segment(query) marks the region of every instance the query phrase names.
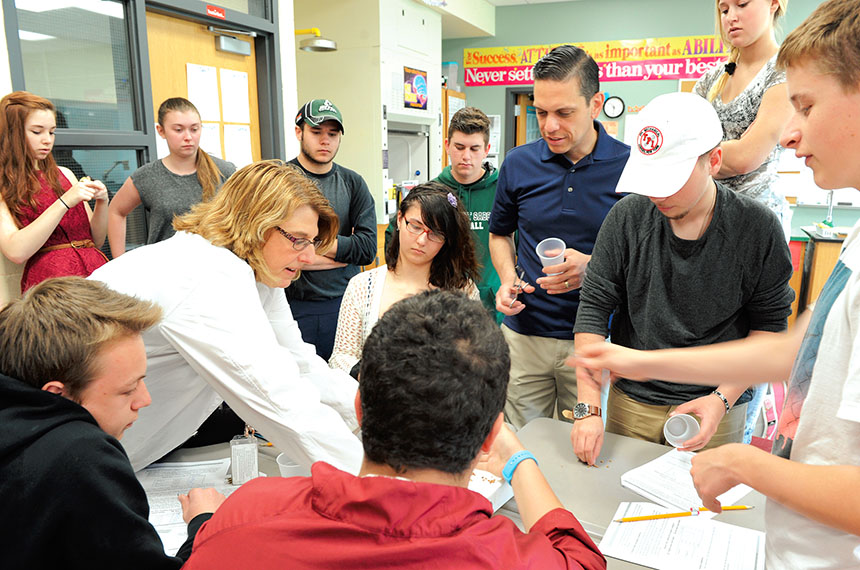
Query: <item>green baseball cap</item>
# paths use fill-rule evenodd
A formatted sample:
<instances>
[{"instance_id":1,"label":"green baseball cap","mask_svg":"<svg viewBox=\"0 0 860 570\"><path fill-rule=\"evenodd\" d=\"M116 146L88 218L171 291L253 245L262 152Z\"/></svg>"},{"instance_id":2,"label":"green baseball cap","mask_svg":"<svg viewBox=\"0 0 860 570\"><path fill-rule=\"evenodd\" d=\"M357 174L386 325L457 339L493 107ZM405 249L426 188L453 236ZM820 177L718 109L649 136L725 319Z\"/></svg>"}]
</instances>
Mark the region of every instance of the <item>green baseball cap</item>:
<instances>
[{"instance_id":1,"label":"green baseball cap","mask_svg":"<svg viewBox=\"0 0 860 570\"><path fill-rule=\"evenodd\" d=\"M342 116L338 108L330 101L326 99L314 99L302 106L296 116L295 123L298 127L304 122L315 127L320 126L324 121L333 120L339 124L341 132L344 132Z\"/></svg>"}]
</instances>

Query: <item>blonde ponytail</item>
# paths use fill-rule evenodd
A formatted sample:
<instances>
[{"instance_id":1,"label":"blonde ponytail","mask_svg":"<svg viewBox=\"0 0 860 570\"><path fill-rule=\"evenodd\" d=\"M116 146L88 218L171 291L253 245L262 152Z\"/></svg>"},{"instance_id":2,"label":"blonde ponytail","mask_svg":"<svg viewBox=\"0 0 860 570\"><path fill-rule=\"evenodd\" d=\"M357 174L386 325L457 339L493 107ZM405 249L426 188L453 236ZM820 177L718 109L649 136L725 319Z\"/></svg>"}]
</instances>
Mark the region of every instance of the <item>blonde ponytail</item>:
<instances>
[{"instance_id":1,"label":"blonde ponytail","mask_svg":"<svg viewBox=\"0 0 860 570\"><path fill-rule=\"evenodd\" d=\"M708 92L706 97L709 102L713 102L722 92L727 82L730 75L724 70ZM731 49L727 63L737 63L739 56L739 49L733 46Z\"/></svg>"},{"instance_id":2,"label":"blonde ponytail","mask_svg":"<svg viewBox=\"0 0 860 570\"><path fill-rule=\"evenodd\" d=\"M207 202L214 196L217 189L223 181L224 177L211 157L202 148L198 148L196 161L197 177L202 189L202 201Z\"/></svg>"}]
</instances>

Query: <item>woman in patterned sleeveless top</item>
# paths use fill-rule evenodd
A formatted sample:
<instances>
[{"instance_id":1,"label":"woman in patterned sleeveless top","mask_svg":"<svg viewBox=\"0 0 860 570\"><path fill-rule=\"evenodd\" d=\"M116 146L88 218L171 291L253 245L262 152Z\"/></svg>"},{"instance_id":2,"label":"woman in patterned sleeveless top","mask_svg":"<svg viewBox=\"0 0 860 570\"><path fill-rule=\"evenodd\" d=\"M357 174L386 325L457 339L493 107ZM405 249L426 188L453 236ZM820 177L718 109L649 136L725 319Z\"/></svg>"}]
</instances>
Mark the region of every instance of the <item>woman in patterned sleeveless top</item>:
<instances>
[{"instance_id":1,"label":"woman in patterned sleeveless top","mask_svg":"<svg viewBox=\"0 0 860 570\"><path fill-rule=\"evenodd\" d=\"M709 100L717 112L723 125L723 164L717 177L723 184L768 206L780 219L788 241L791 230L791 211L788 203L778 190L777 163L782 149L778 144L778 139L788 120L792 110L787 93L784 72L776 69L775 62L778 45L775 38L774 28L776 20L786 12L787 0L716 0L717 18L717 29L724 43L730 47L728 62L705 73L696 84L695 92Z\"/></svg>"}]
</instances>

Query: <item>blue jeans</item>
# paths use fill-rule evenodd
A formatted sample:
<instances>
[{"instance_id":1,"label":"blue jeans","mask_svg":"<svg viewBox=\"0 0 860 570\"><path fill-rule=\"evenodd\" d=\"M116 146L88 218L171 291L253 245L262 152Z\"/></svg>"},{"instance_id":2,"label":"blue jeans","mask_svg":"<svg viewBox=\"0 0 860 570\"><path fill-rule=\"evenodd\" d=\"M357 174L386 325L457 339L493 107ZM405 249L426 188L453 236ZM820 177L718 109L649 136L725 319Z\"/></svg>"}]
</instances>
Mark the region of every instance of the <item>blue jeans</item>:
<instances>
[{"instance_id":1,"label":"blue jeans","mask_svg":"<svg viewBox=\"0 0 860 570\"><path fill-rule=\"evenodd\" d=\"M289 305L294 318L299 326L304 342L314 345L317 353L320 357L327 361L331 355L337 327L339 313L342 297L318 301L306 301L290 300Z\"/></svg>"}]
</instances>

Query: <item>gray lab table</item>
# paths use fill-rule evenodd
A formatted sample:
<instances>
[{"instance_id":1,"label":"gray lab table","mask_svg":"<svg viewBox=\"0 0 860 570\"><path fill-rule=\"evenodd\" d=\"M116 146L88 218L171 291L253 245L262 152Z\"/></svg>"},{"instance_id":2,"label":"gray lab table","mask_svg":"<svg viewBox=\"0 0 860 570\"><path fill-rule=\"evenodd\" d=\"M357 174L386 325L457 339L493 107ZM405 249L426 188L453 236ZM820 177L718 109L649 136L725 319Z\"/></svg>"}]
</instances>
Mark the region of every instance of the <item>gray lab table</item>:
<instances>
[{"instance_id":1,"label":"gray lab table","mask_svg":"<svg viewBox=\"0 0 860 570\"><path fill-rule=\"evenodd\" d=\"M536 456L541 470L564 506L574 514L594 541L599 544L620 502L648 502L645 498L621 486L620 479L622 474L669 451L668 447L606 432L597 467L590 467L578 461L572 449L570 434L572 424L548 418L538 418L529 423L516 433L524 445ZM757 508L751 511L721 513L716 520L758 530L764 530L764 509L765 497L755 490L740 500L744 504L753 505ZM514 498L498 511L521 524ZM608 557L608 567L613 570L643 568L638 565Z\"/></svg>"},{"instance_id":2,"label":"gray lab table","mask_svg":"<svg viewBox=\"0 0 860 570\"><path fill-rule=\"evenodd\" d=\"M564 506L575 514L595 543L599 543L620 502L643 502L648 500L620 486L620 475L667 452L668 447L609 433L605 434L603 447L596 467L589 467L578 461L573 452L570 441L571 423L540 417L530 422L517 433L524 446L534 453L545 476ZM759 530L764 530L764 496L754 491L742 499L742 503L756 506L755 511L727 512L717 516L717 520ZM229 444L218 444L204 447L176 450L160 461L200 461L230 457ZM260 447L259 470L270 476L279 476L279 471L275 460L278 453L275 447ZM513 498L497 512L510 518L523 527ZM622 570L642 568L638 565L607 557L609 570Z\"/></svg>"}]
</instances>

